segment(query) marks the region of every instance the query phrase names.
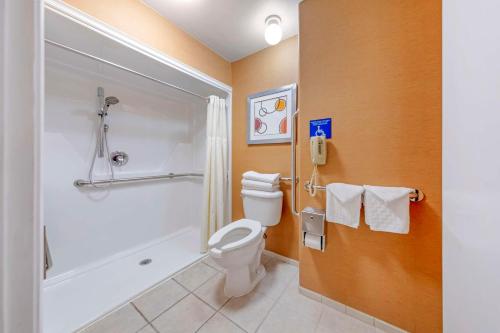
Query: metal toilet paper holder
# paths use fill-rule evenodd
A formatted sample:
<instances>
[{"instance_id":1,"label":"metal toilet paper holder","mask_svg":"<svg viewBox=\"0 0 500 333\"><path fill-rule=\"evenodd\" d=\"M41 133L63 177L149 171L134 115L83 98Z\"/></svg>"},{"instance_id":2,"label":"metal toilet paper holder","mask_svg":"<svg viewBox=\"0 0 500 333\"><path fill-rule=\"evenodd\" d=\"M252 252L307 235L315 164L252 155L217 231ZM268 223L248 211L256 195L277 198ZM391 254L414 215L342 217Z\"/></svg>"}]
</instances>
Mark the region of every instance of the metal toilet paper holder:
<instances>
[{"instance_id":1,"label":"metal toilet paper holder","mask_svg":"<svg viewBox=\"0 0 500 333\"><path fill-rule=\"evenodd\" d=\"M304 246L306 246L305 241L306 234L308 234L320 237L320 248L323 253L325 248L326 243L325 226L325 210L311 207L305 207L301 212L302 236L302 242Z\"/></svg>"}]
</instances>

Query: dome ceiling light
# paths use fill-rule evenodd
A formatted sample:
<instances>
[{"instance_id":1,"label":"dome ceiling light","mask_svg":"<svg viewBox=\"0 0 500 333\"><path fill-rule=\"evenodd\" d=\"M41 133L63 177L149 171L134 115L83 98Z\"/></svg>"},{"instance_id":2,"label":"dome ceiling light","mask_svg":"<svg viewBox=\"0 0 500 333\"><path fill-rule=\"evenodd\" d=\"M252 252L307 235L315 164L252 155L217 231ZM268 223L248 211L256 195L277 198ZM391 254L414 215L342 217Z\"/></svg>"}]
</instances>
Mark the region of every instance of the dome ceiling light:
<instances>
[{"instance_id":1,"label":"dome ceiling light","mask_svg":"<svg viewBox=\"0 0 500 333\"><path fill-rule=\"evenodd\" d=\"M265 39L267 43L271 45L275 45L279 43L280 42L282 38L281 17L277 15L269 15L265 20L266 27L265 32Z\"/></svg>"}]
</instances>

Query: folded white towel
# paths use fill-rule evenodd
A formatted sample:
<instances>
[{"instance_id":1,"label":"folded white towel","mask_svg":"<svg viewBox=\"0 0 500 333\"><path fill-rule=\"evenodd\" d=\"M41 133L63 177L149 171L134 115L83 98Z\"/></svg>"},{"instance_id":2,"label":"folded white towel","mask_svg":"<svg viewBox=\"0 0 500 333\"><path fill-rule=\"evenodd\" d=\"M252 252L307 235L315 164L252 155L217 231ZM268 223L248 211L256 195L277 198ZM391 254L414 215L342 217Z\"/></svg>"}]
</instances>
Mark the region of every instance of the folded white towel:
<instances>
[{"instance_id":1,"label":"folded white towel","mask_svg":"<svg viewBox=\"0 0 500 333\"><path fill-rule=\"evenodd\" d=\"M249 180L258 181L273 184L279 184L280 174L281 173L267 174L260 173L253 171L248 171L243 174L243 178Z\"/></svg>"},{"instance_id":2,"label":"folded white towel","mask_svg":"<svg viewBox=\"0 0 500 333\"><path fill-rule=\"evenodd\" d=\"M409 194L413 189L397 187L384 187L364 185L365 191L364 199L365 215L365 222L369 225L371 230L407 234L409 231L409 225L410 221L409 214Z\"/></svg>"},{"instance_id":3,"label":"folded white towel","mask_svg":"<svg viewBox=\"0 0 500 333\"><path fill-rule=\"evenodd\" d=\"M326 220L329 222L333 222L356 228L359 226L362 193L364 192L364 188L360 186L341 183L333 183L326 186L327 197L326 200Z\"/></svg>"},{"instance_id":4,"label":"folded white towel","mask_svg":"<svg viewBox=\"0 0 500 333\"><path fill-rule=\"evenodd\" d=\"M246 179L242 179L241 183L243 188L243 189L254 190L258 190L262 191L271 192L277 191L280 189L279 184L274 184L263 182L250 180Z\"/></svg>"}]
</instances>

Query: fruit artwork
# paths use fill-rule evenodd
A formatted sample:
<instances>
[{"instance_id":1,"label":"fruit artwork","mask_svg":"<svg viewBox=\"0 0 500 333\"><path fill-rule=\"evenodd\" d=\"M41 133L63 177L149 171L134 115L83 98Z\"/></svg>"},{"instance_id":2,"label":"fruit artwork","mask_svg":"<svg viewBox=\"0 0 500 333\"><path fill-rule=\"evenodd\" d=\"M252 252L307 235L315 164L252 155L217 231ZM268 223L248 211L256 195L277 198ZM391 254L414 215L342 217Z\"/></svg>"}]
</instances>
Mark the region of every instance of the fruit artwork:
<instances>
[{"instance_id":1,"label":"fruit artwork","mask_svg":"<svg viewBox=\"0 0 500 333\"><path fill-rule=\"evenodd\" d=\"M266 132L267 130L267 124L262 122L262 120L258 118L255 118L255 131L260 134L262 134Z\"/></svg>"},{"instance_id":2,"label":"fruit artwork","mask_svg":"<svg viewBox=\"0 0 500 333\"><path fill-rule=\"evenodd\" d=\"M272 98L258 101L254 103L254 130L255 134L264 135L287 134L287 96L280 96Z\"/></svg>"},{"instance_id":3,"label":"fruit artwork","mask_svg":"<svg viewBox=\"0 0 500 333\"><path fill-rule=\"evenodd\" d=\"M278 111L282 111L286 109L286 100L279 98L275 103L275 110Z\"/></svg>"},{"instance_id":4,"label":"fruit artwork","mask_svg":"<svg viewBox=\"0 0 500 333\"><path fill-rule=\"evenodd\" d=\"M287 118L286 117L282 118L282 119L279 124L279 133L282 134L286 134L287 132Z\"/></svg>"},{"instance_id":5,"label":"fruit artwork","mask_svg":"<svg viewBox=\"0 0 500 333\"><path fill-rule=\"evenodd\" d=\"M291 141L291 135L293 116L296 109L296 84L289 85L265 91L258 92L247 97L247 114L248 118L247 127L247 144L253 144L287 143Z\"/></svg>"}]
</instances>

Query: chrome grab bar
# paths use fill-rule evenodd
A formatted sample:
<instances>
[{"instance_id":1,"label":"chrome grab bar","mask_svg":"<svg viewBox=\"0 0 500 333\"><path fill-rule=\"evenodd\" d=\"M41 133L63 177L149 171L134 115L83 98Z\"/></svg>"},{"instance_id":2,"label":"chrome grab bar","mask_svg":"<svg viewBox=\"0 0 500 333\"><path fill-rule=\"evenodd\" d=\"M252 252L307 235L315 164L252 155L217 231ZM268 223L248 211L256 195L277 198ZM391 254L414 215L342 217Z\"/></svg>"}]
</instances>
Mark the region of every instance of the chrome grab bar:
<instances>
[{"instance_id":1,"label":"chrome grab bar","mask_svg":"<svg viewBox=\"0 0 500 333\"><path fill-rule=\"evenodd\" d=\"M78 188L85 187L92 187L93 185L112 184L118 184L136 182L157 180L178 178L181 177L201 177L205 176L201 173L186 173L178 174L170 173L166 175L159 175L139 177L123 178L112 179L100 180L96 180L92 183L88 180L79 179L74 181L73 185Z\"/></svg>"},{"instance_id":2,"label":"chrome grab bar","mask_svg":"<svg viewBox=\"0 0 500 333\"><path fill-rule=\"evenodd\" d=\"M298 109L294 113L292 117L291 136L292 137L291 144L291 178L292 186L291 190L292 194L291 211L294 216L300 216L296 209L296 187L298 180L296 176L296 150L295 152L296 144L296 122L299 111Z\"/></svg>"},{"instance_id":3,"label":"chrome grab bar","mask_svg":"<svg viewBox=\"0 0 500 333\"><path fill-rule=\"evenodd\" d=\"M421 190L414 188L416 189L412 189L412 193L411 191L409 195L409 200L412 202L419 202L423 200L425 196L425 195ZM326 191L326 186L320 185L314 185L314 188L321 191ZM304 189L306 190L310 190L308 189L312 186L311 185L309 181L304 184Z\"/></svg>"},{"instance_id":4,"label":"chrome grab bar","mask_svg":"<svg viewBox=\"0 0 500 333\"><path fill-rule=\"evenodd\" d=\"M292 180L292 178L290 177L280 177L279 180L281 182L291 182Z\"/></svg>"}]
</instances>

